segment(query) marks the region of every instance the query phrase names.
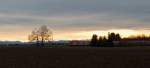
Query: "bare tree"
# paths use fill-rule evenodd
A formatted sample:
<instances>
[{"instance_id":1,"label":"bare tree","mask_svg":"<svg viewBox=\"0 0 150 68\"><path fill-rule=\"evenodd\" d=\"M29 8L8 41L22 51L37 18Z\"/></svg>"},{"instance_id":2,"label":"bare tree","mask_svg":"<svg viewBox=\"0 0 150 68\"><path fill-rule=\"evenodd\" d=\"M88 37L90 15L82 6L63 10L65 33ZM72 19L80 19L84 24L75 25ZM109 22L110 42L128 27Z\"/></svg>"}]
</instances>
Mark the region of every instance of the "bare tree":
<instances>
[{"instance_id":1,"label":"bare tree","mask_svg":"<svg viewBox=\"0 0 150 68\"><path fill-rule=\"evenodd\" d=\"M53 36L51 35L53 35L51 31L46 27L48 26L43 25L45 26L41 26L38 30L33 30L31 34L30 36L29 34L29 41L32 42L36 42L38 47L40 44L41 46L45 46L43 45L48 42L49 43L53 40Z\"/></svg>"}]
</instances>

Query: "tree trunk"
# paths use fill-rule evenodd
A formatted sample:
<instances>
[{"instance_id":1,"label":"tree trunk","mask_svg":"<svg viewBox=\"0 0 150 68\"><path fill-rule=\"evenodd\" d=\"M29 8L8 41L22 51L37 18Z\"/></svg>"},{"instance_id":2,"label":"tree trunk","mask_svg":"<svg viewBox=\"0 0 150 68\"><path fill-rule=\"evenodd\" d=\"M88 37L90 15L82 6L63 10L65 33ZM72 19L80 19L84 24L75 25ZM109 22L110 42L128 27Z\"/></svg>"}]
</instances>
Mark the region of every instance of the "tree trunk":
<instances>
[{"instance_id":1,"label":"tree trunk","mask_svg":"<svg viewBox=\"0 0 150 68\"><path fill-rule=\"evenodd\" d=\"M44 37L42 37L41 46L44 47Z\"/></svg>"},{"instance_id":2,"label":"tree trunk","mask_svg":"<svg viewBox=\"0 0 150 68\"><path fill-rule=\"evenodd\" d=\"M37 35L36 46L39 47L39 37Z\"/></svg>"}]
</instances>

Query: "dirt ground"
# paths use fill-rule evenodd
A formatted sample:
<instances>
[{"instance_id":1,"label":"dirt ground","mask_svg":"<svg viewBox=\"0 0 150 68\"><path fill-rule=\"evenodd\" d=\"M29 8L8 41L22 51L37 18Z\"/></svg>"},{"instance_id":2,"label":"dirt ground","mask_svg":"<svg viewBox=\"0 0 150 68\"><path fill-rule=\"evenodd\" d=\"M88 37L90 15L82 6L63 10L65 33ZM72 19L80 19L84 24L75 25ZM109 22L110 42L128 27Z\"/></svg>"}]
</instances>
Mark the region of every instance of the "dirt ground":
<instances>
[{"instance_id":1,"label":"dirt ground","mask_svg":"<svg viewBox=\"0 0 150 68\"><path fill-rule=\"evenodd\" d=\"M77 47L75 48L0 48L0 68L150 68L150 48L111 48L90 48L80 47L82 48Z\"/></svg>"}]
</instances>

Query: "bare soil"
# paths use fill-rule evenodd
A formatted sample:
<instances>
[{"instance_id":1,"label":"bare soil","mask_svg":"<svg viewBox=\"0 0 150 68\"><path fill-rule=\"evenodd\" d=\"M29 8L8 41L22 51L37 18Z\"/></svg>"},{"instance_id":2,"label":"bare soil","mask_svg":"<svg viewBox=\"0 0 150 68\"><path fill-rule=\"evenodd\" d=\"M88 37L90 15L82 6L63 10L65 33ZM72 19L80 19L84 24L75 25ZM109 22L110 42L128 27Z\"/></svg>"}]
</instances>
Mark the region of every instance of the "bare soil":
<instances>
[{"instance_id":1,"label":"bare soil","mask_svg":"<svg viewBox=\"0 0 150 68\"><path fill-rule=\"evenodd\" d=\"M135 47L129 48L96 48L77 47L73 48L0 48L0 68L150 68L150 48Z\"/></svg>"}]
</instances>

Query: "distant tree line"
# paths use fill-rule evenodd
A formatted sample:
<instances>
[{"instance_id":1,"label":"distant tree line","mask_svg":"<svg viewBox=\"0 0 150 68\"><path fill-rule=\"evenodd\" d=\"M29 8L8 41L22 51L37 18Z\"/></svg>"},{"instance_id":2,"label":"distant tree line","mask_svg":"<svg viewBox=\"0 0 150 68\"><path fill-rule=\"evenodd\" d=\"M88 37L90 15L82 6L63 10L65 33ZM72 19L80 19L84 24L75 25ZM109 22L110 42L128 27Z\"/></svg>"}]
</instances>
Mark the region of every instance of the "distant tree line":
<instances>
[{"instance_id":1,"label":"distant tree line","mask_svg":"<svg viewBox=\"0 0 150 68\"><path fill-rule=\"evenodd\" d=\"M108 37L104 36L99 36L95 34L93 34L90 45L94 47L113 47L114 45L114 43L112 42L116 41L120 41L121 39L120 34L117 33L117 34L113 32L112 33L108 33Z\"/></svg>"},{"instance_id":2,"label":"distant tree line","mask_svg":"<svg viewBox=\"0 0 150 68\"><path fill-rule=\"evenodd\" d=\"M135 40L141 40L146 41L150 40L150 36L147 36L143 34L141 35L133 36L133 35L129 37L121 39L125 41L128 40L128 41Z\"/></svg>"}]
</instances>

